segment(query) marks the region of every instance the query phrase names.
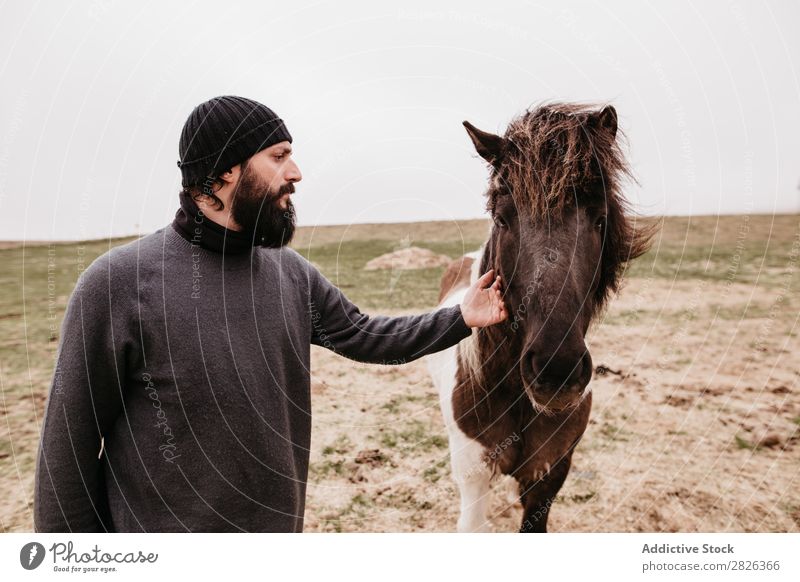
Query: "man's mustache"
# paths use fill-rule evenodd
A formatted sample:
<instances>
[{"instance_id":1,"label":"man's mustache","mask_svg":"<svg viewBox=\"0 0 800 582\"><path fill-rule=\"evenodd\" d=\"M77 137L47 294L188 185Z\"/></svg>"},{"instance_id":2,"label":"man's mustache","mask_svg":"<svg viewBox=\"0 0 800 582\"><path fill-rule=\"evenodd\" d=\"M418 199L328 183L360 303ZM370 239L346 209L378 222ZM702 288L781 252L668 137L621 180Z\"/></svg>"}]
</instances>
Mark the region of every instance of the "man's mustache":
<instances>
[{"instance_id":1,"label":"man's mustache","mask_svg":"<svg viewBox=\"0 0 800 582\"><path fill-rule=\"evenodd\" d=\"M262 202L274 202L282 197L287 194L295 194L295 188L294 183L290 182L279 187L276 193L272 193L268 190L266 194L262 197ZM237 189L234 194L234 198L239 192L239 188L237 185Z\"/></svg>"},{"instance_id":2,"label":"man's mustache","mask_svg":"<svg viewBox=\"0 0 800 582\"><path fill-rule=\"evenodd\" d=\"M294 183L289 183L285 184L279 188L277 193L271 198L273 200L278 199L287 194L291 194L295 193L295 188Z\"/></svg>"}]
</instances>

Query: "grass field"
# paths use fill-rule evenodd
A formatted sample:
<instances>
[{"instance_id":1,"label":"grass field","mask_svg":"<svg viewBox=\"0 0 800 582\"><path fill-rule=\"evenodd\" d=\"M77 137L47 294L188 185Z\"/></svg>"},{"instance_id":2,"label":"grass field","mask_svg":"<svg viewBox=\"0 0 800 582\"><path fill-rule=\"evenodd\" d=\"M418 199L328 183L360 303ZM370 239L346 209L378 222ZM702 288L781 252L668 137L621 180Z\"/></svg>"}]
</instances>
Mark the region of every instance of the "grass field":
<instances>
[{"instance_id":1,"label":"grass field","mask_svg":"<svg viewBox=\"0 0 800 582\"><path fill-rule=\"evenodd\" d=\"M800 215L665 218L652 250L630 267L624 289L589 335L594 362L620 372L594 378L595 403L590 427L575 456L574 468L552 511L552 530L567 531L800 531L800 326ZM306 520L306 531L450 531L457 517L457 493L450 479L446 436L438 410L437 398L422 361L391 368L359 365L315 348L312 387L314 411L313 449ZM62 244L4 245L0 252L0 513L0 531L32 531L33 472L39 431L65 305L80 270L110 247L131 239ZM300 229L293 244L366 311L397 314L434 308L442 268L398 272L362 270L367 260L410 244L455 257L478 248L488 232L487 221L372 225ZM510 481L500 478L494 489L492 507L494 528L501 531L515 530L519 514Z\"/></svg>"}]
</instances>

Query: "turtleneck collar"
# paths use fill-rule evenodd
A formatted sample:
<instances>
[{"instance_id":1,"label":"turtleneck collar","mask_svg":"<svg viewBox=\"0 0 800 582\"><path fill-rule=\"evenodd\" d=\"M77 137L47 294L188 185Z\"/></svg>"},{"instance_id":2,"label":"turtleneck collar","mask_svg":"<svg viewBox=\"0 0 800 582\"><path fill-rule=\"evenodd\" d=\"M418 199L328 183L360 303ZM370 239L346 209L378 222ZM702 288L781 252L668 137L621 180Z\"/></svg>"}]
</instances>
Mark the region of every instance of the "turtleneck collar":
<instances>
[{"instance_id":1,"label":"turtleneck collar","mask_svg":"<svg viewBox=\"0 0 800 582\"><path fill-rule=\"evenodd\" d=\"M213 252L223 253L227 255L242 254L251 250L256 238L249 233L228 229L207 217L198 207L192 198L187 194L180 192L180 208L176 213L175 218L172 224L176 231L185 239L203 248Z\"/></svg>"}]
</instances>

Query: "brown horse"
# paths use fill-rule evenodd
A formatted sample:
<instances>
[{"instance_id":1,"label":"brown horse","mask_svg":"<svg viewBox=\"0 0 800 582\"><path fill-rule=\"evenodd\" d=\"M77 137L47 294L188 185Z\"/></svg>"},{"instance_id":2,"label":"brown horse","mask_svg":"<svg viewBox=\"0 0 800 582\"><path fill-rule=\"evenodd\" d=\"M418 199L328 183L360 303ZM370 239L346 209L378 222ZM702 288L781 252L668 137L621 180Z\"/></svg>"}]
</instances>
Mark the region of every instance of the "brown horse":
<instances>
[{"instance_id":1,"label":"brown horse","mask_svg":"<svg viewBox=\"0 0 800 582\"><path fill-rule=\"evenodd\" d=\"M625 263L646 252L653 231L636 227L620 191L621 180L630 173L618 142L616 110L611 106L600 109L578 104L545 104L512 120L503 137L482 131L463 122L478 153L492 168L486 203L494 223L488 240L480 252L451 263L443 277L440 301L443 305L458 304L469 281L493 267L502 277L509 319L500 325L474 330L473 335L449 350L429 357L428 366L440 393L440 403L449 434L452 470L462 498L458 531L482 531L488 529L487 508L490 479L498 471L516 478L524 511L521 532L546 531L551 505L567 476L573 452L587 426L591 405L592 360L584 339L591 321L600 313L610 295L617 290Z\"/></svg>"}]
</instances>

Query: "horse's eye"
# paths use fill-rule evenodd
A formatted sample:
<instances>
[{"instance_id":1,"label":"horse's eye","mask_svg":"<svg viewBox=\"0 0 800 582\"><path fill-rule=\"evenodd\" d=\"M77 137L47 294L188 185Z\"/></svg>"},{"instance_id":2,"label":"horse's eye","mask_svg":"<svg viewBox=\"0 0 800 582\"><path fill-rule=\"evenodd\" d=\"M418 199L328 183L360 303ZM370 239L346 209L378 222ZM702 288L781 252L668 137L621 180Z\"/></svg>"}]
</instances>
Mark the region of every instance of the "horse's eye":
<instances>
[{"instance_id":1,"label":"horse's eye","mask_svg":"<svg viewBox=\"0 0 800 582\"><path fill-rule=\"evenodd\" d=\"M602 230L605 228L606 224L606 216L601 216L596 219L595 224L595 228L598 230Z\"/></svg>"},{"instance_id":2,"label":"horse's eye","mask_svg":"<svg viewBox=\"0 0 800 582\"><path fill-rule=\"evenodd\" d=\"M498 214L494 214L493 218L495 225L499 228L506 228L509 226L508 225L504 219Z\"/></svg>"}]
</instances>

